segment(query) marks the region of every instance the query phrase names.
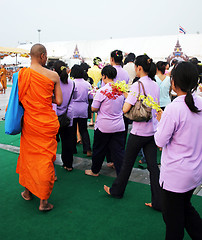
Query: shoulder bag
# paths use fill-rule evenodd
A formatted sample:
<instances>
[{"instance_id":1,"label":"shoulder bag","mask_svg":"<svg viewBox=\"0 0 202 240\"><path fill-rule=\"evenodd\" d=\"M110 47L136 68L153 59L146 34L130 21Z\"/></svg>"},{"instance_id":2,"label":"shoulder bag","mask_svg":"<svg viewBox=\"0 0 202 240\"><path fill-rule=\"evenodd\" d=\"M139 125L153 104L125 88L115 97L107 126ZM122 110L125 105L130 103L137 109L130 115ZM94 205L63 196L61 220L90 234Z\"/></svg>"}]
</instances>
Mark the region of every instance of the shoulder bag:
<instances>
[{"instance_id":1,"label":"shoulder bag","mask_svg":"<svg viewBox=\"0 0 202 240\"><path fill-rule=\"evenodd\" d=\"M6 113L5 116L5 133L9 135L15 135L21 133L22 127L22 121L24 113L24 109L22 105L19 101L18 88L18 72L13 74L13 82L12 89L10 95Z\"/></svg>"},{"instance_id":2,"label":"shoulder bag","mask_svg":"<svg viewBox=\"0 0 202 240\"><path fill-rule=\"evenodd\" d=\"M60 125L61 128L66 127L68 127L70 124L70 119L67 115L67 113L68 107L72 98L75 86L75 84L73 81L73 88L69 101L67 105L67 108L65 112L59 116L58 117L58 118Z\"/></svg>"},{"instance_id":3,"label":"shoulder bag","mask_svg":"<svg viewBox=\"0 0 202 240\"><path fill-rule=\"evenodd\" d=\"M134 106L132 106L130 110L126 113L123 115L133 121L138 122L148 122L152 117L152 108L147 106L148 105L144 104L142 99L139 99L140 95L140 84L142 87L145 98L146 97L148 96L146 95L143 83L140 81L138 81L138 88L139 92L137 98L137 100Z\"/></svg>"}]
</instances>

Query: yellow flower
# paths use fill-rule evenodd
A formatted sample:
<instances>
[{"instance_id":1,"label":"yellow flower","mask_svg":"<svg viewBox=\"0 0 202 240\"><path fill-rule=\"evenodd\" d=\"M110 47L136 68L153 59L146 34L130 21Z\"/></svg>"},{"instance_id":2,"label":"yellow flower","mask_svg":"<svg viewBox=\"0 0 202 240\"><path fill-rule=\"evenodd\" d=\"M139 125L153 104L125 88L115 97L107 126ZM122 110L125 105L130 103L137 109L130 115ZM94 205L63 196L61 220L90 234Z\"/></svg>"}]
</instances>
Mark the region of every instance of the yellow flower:
<instances>
[{"instance_id":1,"label":"yellow flower","mask_svg":"<svg viewBox=\"0 0 202 240\"><path fill-rule=\"evenodd\" d=\"M124 81L119 81L119 79L116 83L112 83L111 86L117 88L118 90L119 91L123 93L126 92L128 92L128 88L129 90L128 85L129 84L125 84L127 83L123 80Z\"/></svg>"},{"instance_id":2,"label":"yellow flower","mask_svg":"<svg viewBox=\"0 0 202 240\"><path fill-rule=\"evenodd\" d=\"M156 98L156 103L154 100L152 96L148 94L147 96L146 96L142 94L140 94L139 99L140 101L141 99L146 106L147 104L147 106L152 108L156 110L157 112L161 110L161 109L158 103L157 104L157 100ZM137 93L132 94L135 96L136 94Z\"/></svg>"}]
</instances>

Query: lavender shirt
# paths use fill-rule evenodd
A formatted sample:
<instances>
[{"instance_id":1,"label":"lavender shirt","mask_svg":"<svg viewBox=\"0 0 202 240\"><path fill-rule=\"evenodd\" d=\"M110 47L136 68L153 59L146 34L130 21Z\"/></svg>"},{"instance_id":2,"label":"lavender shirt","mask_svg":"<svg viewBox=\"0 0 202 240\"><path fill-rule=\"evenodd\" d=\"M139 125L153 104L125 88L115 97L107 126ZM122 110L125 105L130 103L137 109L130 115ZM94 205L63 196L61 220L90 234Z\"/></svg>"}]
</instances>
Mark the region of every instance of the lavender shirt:
<instances>
[{"instance_id":1,"label":"lavender shirt","mask_svg":"<svg viewBox=\"0 0 202 240\"><path fill-rule=\"evenodd\" d=\"M83 79L74 79L76 90L77 95L76 98L73 99L73 118L87 118L88 116L88 98L91 99L94 97L90 95L89 96L88 92L91 87L90 83L86 81Z\"/></svg>"},{"instance_id":2,"label":"lavender shirt","mask_svg":"<svg viewBox=\"0 0 202 240\"><path fill-rule=\"evenodd\" d=\"M159 147L163 147L161 159L160 180L160 184L166 190L179 193L183 193L189 191L193 189L202 183L202 145L201 141L202 137L202 111L197 114L191 112L184 101L184 97L183 95L176 98L172 103L168 104L166 108L158 125L157 131L154 136L156 143ZM194 96L194 101L199 110L202 110L202 100L200 97Z\"/></svg>"},{"instance_id":3,"label":"lavender shirt","mask_svg":"<svg viewBox=\"0 0 202 240\"><path fill-rule=\"evenodd\" d=\"M111 90L111 87L109 83L103 87L98 90L94 98L92 105L93 108L99 108L97 118L95 125L95 130L98 128L101 132L105 133L109 133L120 132L125 130L125 126L123 118L123 113L122 109L124 101L124 95L120 96L119 95L117 99L110 99L101 93L101 91L106 89Z\"/></svg>"},{"instance_id":4,"label":"lavender shirt","mask_svg":"<svg viewBox=\"0 0 202 240\"><path fill-rule=\"evenodd\" d=\"M59 116L63 114L66 110L68 105L68 107L67 116L71 119L69 127L70 126L72 126L73 120L73 97L77 96L76 95L76 89L75 87L74 92L71 100L69 106L68 103L73 89L73 81L70 79L68 79L68 84L64 84L64 83L60 81L61 90L62 90L63 101L61 105L59 106L57 106L57 115Z\"/></svg>"},{"instance_id":5,"label":"lavender shirt","mask_svg":"<svg viewBox=\"0 0 202 240\"><path fill-rule=\"evenodd\" d=\"M152 110L152 118L150 121L146 122L137 122L133 121L132 130L131 129L131 134L141 136L153 136L156 130L157 126L156 114L155 116L156 111L153 108ZM151 95L155 101L159 102L160 90L158 84L147 76L146 76L139 79L143 84L145 89L145 93ZM126 102L132 105L133 105L136 103L137 99L138 91L139 93L138 86L138 82L135 82L135 83L131 85L130 92L126 100L124 101ZM140 90L141 94L143 94L143 91L141 87ZM135 95L133 94L136 93Z\"/></svg>"},{"instance_id":6,"label":"lavender shirt","mask_svg":"<svg viewBox=\"0 0 202 240\"><path fill-rule=\"evenodd\" d=\"M122 68L123 67L119 65L115 65L113 66L117 71L117 75L115 79L114 78L114 82L119 81L123 81L124 79L127 85L129 82L129 75L127 71ZM102 80L102 86L101 84L102 88L105 84Z\"/></svg>"}]
</instances>

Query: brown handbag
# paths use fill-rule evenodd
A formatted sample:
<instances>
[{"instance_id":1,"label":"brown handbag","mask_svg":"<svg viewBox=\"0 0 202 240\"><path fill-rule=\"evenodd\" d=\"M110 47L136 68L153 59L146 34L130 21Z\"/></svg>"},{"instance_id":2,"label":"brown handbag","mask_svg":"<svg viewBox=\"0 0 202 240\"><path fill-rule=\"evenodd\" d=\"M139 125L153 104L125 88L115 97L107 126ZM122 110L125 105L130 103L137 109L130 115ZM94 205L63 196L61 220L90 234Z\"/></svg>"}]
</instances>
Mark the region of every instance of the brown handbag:
<instances>
[{"instance_id":1,"label":"brown handbag","mask_svg":"<svg viewBox=\"0 0 202 240\"><path fill-rule=\"evenodd\" d=\"M142 87L145 98L146 97L148 96L146 95L143 83L140 81L138 81L138 88L139 92L137 98L137 100L134 106L132 106L130 110L126 113L123 115L133 121L138 122L148 122L152 117L152 108L147 106L148 105L144 104L142 99L139 99L140 95L140 84Z\"/></svg>"}]
</instances>

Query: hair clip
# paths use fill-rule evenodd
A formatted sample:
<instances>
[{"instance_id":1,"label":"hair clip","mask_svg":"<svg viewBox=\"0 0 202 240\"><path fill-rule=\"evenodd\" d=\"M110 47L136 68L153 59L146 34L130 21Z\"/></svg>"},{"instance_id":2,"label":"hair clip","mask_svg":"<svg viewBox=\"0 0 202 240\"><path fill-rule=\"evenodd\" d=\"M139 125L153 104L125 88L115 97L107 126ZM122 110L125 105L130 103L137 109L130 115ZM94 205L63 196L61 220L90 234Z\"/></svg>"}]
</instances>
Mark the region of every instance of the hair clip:
<instances>
[{"instance_id":1,"label":"hair clip","mask_svg":"<svg viewBox=\"0 0 202 240\"><path fill-rule=\"evenodd\" d=\"M61 66L60 69L62 72L65 68L66 70L66 66Z\"/></svg>"},{"instance_id":2,"label":"hair clip","mask_svg":"<svg viewBox=\"0 0 202 240\"><path fill-rule=\"evenodd\" d=\"M149 65L152 61L152 59L150 57L148 60L147 58L147 62Z\"/></svg>"}]
</instances>

